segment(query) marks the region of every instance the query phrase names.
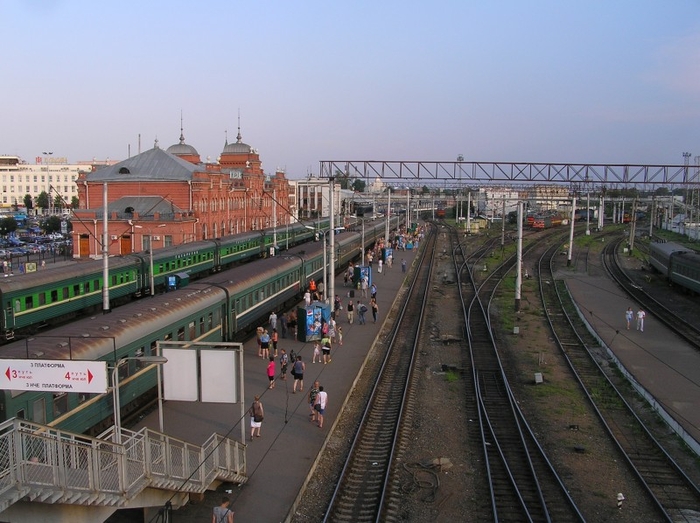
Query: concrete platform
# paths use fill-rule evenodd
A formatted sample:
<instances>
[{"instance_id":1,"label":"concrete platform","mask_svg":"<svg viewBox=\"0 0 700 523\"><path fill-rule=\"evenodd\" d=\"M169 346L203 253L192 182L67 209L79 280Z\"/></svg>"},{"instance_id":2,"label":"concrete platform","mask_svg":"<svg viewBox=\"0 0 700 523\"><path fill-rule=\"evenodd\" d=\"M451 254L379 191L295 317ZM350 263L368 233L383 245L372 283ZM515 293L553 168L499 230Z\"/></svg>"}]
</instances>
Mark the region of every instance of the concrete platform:
<instances>
[{"instance_id":1,"label":"concrete platform","mask_svg":"<svg viewBox=\"0 0 700 523\"><path fill-rule=\"evenodd\" d=\"M625 311L631 306L635 313L639 310L639 304L630 299L622 290L606 278L587 276L579 273L566 279L566 283L585 318L601 339L628 372L688 435L687 442L698 452L700 448L700 363L700 353L674 334L647 311L643 332L636 329L636 318L628 331L626 326Z\"/></svg>"},{"instance_id":2,"label":"concrete platform","mask_svg":"<svg viewBox=\"0 0 700 523\"><path fill-rule=\"evenodd\" d=\"M248 483L228 494L222 490L207 493L201 503L188 505L175 512L176 521L210 521L212 508L220 504L221 495L229 495L236 521L256 521L275 522L284 520L293 504L315 460L362 365L407 274L402 272L401 260L405 258L409 271L417 251L396 251L393 267L379 274L375 263L373 269L379 308L378 322L373 324L371 310L366 313L367 325L358 325L356 311L354 324L348 325L346 311L348 287L344 287L342 276L335 279L335 292L342 297L343 308L338 323L343 329L344 346L335 346L331 354L332 362L326 365L319 363L312 364L313 344L280 338L278 347L301 354L306 365L303 392L292 393L293 377L288 373L286 381L278 380L274 389L268 389L267 362L258 357L258 348L255 338L245 343L245 411L255 395L260 395L265 414L260 437L251 442L248 415L241 419L241 405L166 402L164 406L164 425L166 433L193 443L203 443L214 431L240 440L242 423L245 430L247 447ZM320 381L328 395L328 405L322 430L309 421L308 391L315 380ZM146 426L158 431L158 415L155 411L134 428ZM355 291L354 301L361 299L368 305L369 299L358 298L361 292Z\"/></svg>"}]
</instances>

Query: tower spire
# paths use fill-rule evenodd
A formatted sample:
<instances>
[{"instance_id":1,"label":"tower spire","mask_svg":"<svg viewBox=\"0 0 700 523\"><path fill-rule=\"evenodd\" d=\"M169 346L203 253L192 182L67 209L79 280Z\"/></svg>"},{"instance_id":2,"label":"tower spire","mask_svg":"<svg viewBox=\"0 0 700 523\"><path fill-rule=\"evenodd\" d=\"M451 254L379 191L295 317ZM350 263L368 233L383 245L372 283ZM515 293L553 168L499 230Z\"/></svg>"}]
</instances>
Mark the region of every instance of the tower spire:
<instances>
[{"instance_id":1,"label":"tower spire","mask_svg":"<svg viewBox=\"0 0 700 523\"><path fill-rule=\"evenodd\" d=\"M182 109L181 112L181 129L180 127L181 132L179 140L180 145L185 143L185 140L183 130L183 118Z\"/></svg>"},{"instance_id":2,"label":"tower spire","mask_svg":"<svg viewBox=\"0 0 700 523\"><path fill-rule=\"evenodd\" d=\"M242 142L242 138L240 130L241 130L240 123L240 109L239 107L238 114L238 126L237 143L241 143Z\"/></svg>"}]
</instances>

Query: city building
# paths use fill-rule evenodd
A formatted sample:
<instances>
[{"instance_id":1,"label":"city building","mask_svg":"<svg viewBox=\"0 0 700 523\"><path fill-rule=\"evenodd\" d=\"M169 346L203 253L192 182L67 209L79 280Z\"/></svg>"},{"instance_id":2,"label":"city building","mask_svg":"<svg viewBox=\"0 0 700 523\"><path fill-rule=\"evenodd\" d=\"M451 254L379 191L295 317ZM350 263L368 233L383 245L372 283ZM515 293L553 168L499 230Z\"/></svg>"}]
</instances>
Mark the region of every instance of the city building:
<instances>
[{"instance_id":1,"label":"city building","mask_svg":"<svg viewBox=\"0 0 700 523\"><path fill-rule=\"evenodd\" d=\"M71 201L77 194L76 181L81 171L90 170L91 166L84 162L71 165L65 157L57 157L47 154L43 156L37 156L34 164L27 163L18 156L5 155L0 157L0 187L1 191L0 208L24 207L25 196L30 195L35 203L37 198L43 191L49 196L49 200L52 206L58 194L65 203L62 207L70 207ZM33 210L38 211L35 206Z\"/></svg>"},{"instance_id":2,"label":"city building","mask_svg":"<svg viewBox=\"0 0 700 523\"><path fill-rule=\"evenodd\" d=\"M195 147L186 143L181 129L179 142L163 150L156 141L152 149L117 163L80 174L76 181L80 206L74 211L73 228L74 257L102 256L103 219L106 200L108 223L108 254L117 255L175 245L277 226L281 227L295 220L289 211L290 186L283 171L278 170L271 176L264 173L258 150L242 142L240 127L236 143L226 143L217 162L203 163Z\"/></svg>"}]
</instances>

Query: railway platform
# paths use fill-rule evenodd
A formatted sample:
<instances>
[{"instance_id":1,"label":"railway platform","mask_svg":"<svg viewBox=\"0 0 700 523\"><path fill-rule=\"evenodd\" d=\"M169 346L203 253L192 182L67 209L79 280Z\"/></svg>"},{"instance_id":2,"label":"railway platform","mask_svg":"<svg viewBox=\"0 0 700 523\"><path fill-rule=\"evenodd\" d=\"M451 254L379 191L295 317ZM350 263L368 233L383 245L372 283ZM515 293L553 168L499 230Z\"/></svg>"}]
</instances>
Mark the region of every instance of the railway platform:
<instances>
[{"instance_id":1,"label":"railway platform","mask_svg":"<svg viewBox=\"0 0 700 523\"><path fill-rule=\"evenodd\" d=\"M700 396L700 353L677 336L648 312L645 317L643 331L637 330L636 317L639 306L607 278L576 273L564 276L560 273L564 278L573 298L586 321L619 362L621 369L639 385L637 389L649 400L671 425L681 429L681 435L696 452L700 452ZM635 314L628 331L624 312L631 306Z\"/></svg>"},{"instance_id":2,"label":"railway platform","mask_svg":"<svg viewBox=\"0 0 700 523\"><path fill-rule=\"evenodd\" d=\"M246 411L256 394L260 396L265 414L260 436L250 440L250 421L248 415L241 419L241 405L165 401L163 413L165 433L192 443L203 442L215 432L239 440L243 423L247 446L248 483L239 487L224 484L215 491L208 491L200 501L190 503L174 512L175 520L183 522L210 521L213 507L220 504L222 496L229 496L236 522L281 522L287 517L328 435L333 429L335 421L394 302L416 255L416 250L394 251L394 266L377 273L377 264L373 265L373 282L377 285L378 321L373 323L371 310L366 313L367 324L358 324L356 311L354 324L348 324L346 312L350 288L344 286L342 275L335 279L335 293L341 296L343 307L337 323L343 330L343 345L334 344L330 364L312 363L313 344L280 337L278 347L302 356L305 363L304 390L293 393L293 379L288 370L286 381L277 379L274 389L268 389L267 362L258 356L258 346L254 338L244 344L244 379ZM323 429L309 420L308 391L316 379L329 395ZM153 412L140 421L135 430L145 426L158 431L158 412ZM369 297L363 298L360 291L355 290L354 303L359 299L369 307ZM407 273L402 272L402 258L407 262ZM278 376L280 369L277 357L276 362ZM108 521L121 521L117 517Z\"/></svg>"}]
</instances>

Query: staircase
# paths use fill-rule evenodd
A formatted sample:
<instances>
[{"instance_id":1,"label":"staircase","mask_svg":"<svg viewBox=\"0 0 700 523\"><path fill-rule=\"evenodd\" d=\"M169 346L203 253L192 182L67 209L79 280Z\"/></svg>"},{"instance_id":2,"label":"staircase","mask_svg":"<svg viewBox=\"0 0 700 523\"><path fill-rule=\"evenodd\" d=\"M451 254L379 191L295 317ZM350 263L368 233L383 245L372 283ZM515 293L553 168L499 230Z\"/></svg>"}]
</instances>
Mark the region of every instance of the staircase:
<instances>
[{"instance_id":1,"label":"staircase","mask_svg":"<svg viewBox=\"0 0 700 523\"><path fill-rule=\"evenodd\" d=\"M160 489L175 494L204 492L218 480L241 484L247 482L246 469L245 444L214 434L200 447L145 428L135 432L122 429L121 444L102 438L91 438L19 419L13 419L0 424L0 520L9 507L20 500L57 505L76 505L118 508L128 506L146 489Z\"/></svg>"}]
</instances>

